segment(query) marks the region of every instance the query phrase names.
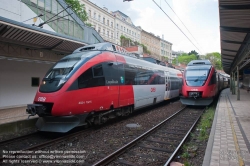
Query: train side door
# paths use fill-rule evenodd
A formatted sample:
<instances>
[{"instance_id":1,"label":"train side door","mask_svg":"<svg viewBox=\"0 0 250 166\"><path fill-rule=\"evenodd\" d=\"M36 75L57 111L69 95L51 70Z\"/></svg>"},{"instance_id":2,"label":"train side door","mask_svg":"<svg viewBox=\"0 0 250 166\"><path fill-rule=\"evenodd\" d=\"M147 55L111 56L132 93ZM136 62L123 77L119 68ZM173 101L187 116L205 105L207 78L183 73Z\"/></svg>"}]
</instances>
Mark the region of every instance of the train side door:
<instances>
[{"instance_id":1,"label":"train side door","mask_svg":"<svg viewBox=\"0 0 250 166\"><path fill-rule=\"evenodd\" d=\"M119 90L120 92L119 86L121 81L119 72L119 65L114 61L110 61L102 63L105 79L105 87L99 91L99 96L101 96L101 98L100 100L102 101L100 106L100 110L103 109L107 110L113 107L113 108L117 108L119 104L118 98L119 96Z\"/></svg>"},{"instance_id":2,"label":"train side door","mask_svg":"<svg viewBox=\"0 0 250 166\"><path fill-rule=\"evenodd\" d=\"M166 83L165 81L166 86L165 97L164 96L165 100L171 99L170 98L170 94L171 86L170 73L167 71L165 71Z\"/></svg>"}]
</instances>

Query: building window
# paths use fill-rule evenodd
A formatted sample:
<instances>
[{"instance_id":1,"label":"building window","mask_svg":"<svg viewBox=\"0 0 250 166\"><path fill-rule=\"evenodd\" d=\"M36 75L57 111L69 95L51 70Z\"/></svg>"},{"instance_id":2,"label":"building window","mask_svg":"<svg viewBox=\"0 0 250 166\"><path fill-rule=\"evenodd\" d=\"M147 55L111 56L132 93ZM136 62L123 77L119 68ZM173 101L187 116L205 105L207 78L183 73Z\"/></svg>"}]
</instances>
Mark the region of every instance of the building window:
<instances>
[{"instance_id":1,"label":"building window","mask_svg":"<svg viewBox=\"0 0 250 166\"><path fill-rule=\"evenodd\" d=\"M113 40L113 33L111 33L111 37Z\"/></svg>"},{"instance_id":2,"label":"building window","mask_svg":"<svg viewBox=\"0 0 250 166\"><path fill-rule=\"evenodd\" d=\"M39 85L39 81L40 83L39 78L40 77L32 77L31 80L31 86L34 87L38 87Z\"/></svg>"},{"instance_id":3,"label":"building window","mask_svg":"<svg viewBox=\"0 0 250 166\"><path fill-rule=\"evenodd\" d=\"M103 18L103 24L105 24L105 18Z\"/></svg>"},{"instance_id":4,"label":"building window","mask_svg":"<svg viewBox=\"0 0 250 166\"><path fill-rule=\"evenodd\" d=\"M103 29L103 35L105 35L105 29Z\"/></svg>"},{"instance_id":5,"label":"building window","mask_svg":"<svg viewBox=\"0 0 250 166\"><path fill-rule=\"evenodd\" d=\"M109 38L109 31L107 31L107 35Z\"/></svg>"},{"instance_id":6,"label":"building window","mask_svg":"<svg viewBox=\"0 0 250 166\"><path fill-rule=\"evenodd\" d=\"M119 26L117 23L117 30Z\"/></svg>"},{"instance_id":7,"label":"building window","mask_svg":"<svg viewBox=\"0 0 250 166\"><path fill-rule=\"evenodd\" d=\"M113 22L111 22L111 26L113 29Z\"/></svg>"},{"instance_id":8,"label":"building window","mask_svg":"<svg viewBox=\"0 0 250 166\"><path fill-rule=\"evenodd\" d=\"M99 14L98 16L98 21L100 21L101 20L101 16Z\"/></svg>"},{"instance_id":9,"label":"building window","mask_svg":"<svg viewBox=\"0 0 250 166\"><path fill-rule=\"evenodd\" d=\"M98 31L99 35L101 32L101 28L99 26Z\"/></svg>"},{"instance_id":10,"label":"building window","mask_svg":"<svg viewBox=\"0 0 250 166\"><path fill-rule=\"evenodd\" d=\"M121 26L121 30L123 30L123 26Z\"/></svg>"},{"instance_id":11,"label":"building window","mask_svg":"<svg viewBox=\"0 0 250 166\"><path fill-rule=\"evenodd\" d=\"M94 19L96 19L96 13L94 13Z\"/></svg>"},{"instance_id":12,"label":"building window","mask_svg":"<svg viewBox=\"0 0 250 166\"><path fill-rule=\"evenodd\" d=\"M118 31L117 34L117 38L118 40L119 33Z\"/></svg>"},{"instance_id":13,"label":"building window","mask_svg":"<svg viewBox=\"0 0 250 166\"><path fill-rule=\"evenodd\" d=\"M125 31L125 26L124 28L124 33Z\"/></svg>"},{"instance_id":14,"label":"building window","mask_svg":"<svg viewBox=\"0 0 250 166\"><path fill-rule=\"evenodd\" d=\"M91 11L90 9L88 15L89 13L89 17L91 17Z\"/></svg>"},{"instance_id":15,"label":"building window","mask_svg":"<svg viewBox=\"0 0 250 166\"><path fill-rule=\"evenodd\" d=\"M109 27L109 20L107 20L107 24Z\"/></svg>"}]
</instances>

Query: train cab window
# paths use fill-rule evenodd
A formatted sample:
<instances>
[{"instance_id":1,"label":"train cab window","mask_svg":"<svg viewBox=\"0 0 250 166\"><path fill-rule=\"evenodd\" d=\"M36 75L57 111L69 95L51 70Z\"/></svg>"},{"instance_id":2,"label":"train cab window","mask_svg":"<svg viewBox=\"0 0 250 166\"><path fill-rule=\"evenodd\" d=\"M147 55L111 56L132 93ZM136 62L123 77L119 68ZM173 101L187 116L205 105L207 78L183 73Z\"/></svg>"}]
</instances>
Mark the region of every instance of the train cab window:
<instances>
[{"instance_id":1,"label":"train cab window","mask_svg":"<svg viewBox=\"0 0 250 166\"><path fill-rule=\"evenodd\" d=\"M190 70L186 70L185 75L186 82L188 86L202 86L204 85L207 78L210 70L208 69L194 69Z\"/></svg>"}]
</instances>

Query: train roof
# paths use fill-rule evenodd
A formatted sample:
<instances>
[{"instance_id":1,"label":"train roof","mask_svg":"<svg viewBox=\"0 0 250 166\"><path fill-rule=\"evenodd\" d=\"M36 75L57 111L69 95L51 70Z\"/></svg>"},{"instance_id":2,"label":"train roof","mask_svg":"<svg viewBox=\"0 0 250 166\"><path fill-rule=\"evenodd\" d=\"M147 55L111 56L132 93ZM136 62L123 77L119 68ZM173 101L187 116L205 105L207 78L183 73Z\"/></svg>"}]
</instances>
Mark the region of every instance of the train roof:
<instances>
[{"instance_id":1,"label":"train roof","mask_svg":"<svg viewBox=\"0 0 250 166\"><path fill-rule=\"evenodd\" d=\"M208 60L193 60L189 62L187 66L191 66L202 65L212 65L210 61Z\"/></svg>"},{"instance_id":2,"label":"train roof","mask_svg":"<svg viewBox=\"0 0 250 166\"><path fill-rule=\"evenodd\" d=\"M106 42L102 43L100 43L88 45L83 47L81 47L75 50L73 53L77 53L78 52L92 50L103 51L107 51L116 52L120 54L121 55L125 56L126 60L131 64L135 65L139 65L147 68L148 67L164 70L168 69L169 72L174 72L181 73L181 71L171 68L164 66L159 65L143 60L139 59L135 56L133 56L130 54L123 48L122 47L112 43Z\"/></svg>"}]
</instances>

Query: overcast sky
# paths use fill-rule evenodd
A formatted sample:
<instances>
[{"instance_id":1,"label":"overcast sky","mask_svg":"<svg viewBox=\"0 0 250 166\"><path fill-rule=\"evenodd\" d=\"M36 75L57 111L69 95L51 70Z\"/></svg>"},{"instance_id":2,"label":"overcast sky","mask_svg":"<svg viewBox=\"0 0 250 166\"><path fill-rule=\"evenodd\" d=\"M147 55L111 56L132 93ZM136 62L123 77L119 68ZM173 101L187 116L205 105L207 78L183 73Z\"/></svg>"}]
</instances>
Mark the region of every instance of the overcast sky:
<instances>
[{"instance_id":1,"label":"overcast sky","mask_svg":"<svg viewBox=\"0 0 250 166\"><path fill-rule=\"evenodd\" d=\"M128 2L123 2L123 0L89 0L94 3L100 7L107 7L109 11L114 11L119 10L130 17L133 22L135 26L141 26L145 31L153 33L160 36L164 35L164 39L172 43L173 45L172 49L175 51L179 51L190 52L191 50L195 50L201 54L204 54L212 52L220 52L220 44L219 21L218 4L218 0L135 0ZM175 12L191 33L190 34L169 7L168 4L170 5ZM186 35L186 36L171 22L167 15L175 22ZM162 9L162 10L155 4L156 2ZM190 39L192 43L188 40Z\"/></svg>"}]
</instances>

